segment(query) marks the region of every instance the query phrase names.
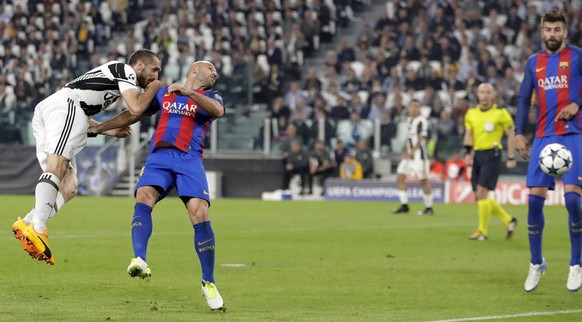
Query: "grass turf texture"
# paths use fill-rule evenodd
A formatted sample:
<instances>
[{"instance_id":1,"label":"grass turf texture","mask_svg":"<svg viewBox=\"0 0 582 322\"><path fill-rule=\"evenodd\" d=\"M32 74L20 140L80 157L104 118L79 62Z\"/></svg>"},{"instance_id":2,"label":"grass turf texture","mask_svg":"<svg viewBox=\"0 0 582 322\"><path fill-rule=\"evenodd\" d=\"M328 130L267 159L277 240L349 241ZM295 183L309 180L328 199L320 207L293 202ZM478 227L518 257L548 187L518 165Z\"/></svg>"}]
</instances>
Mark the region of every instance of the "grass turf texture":
<instances>
[{"instance_id":1,"label":"grass turf texture","mask_svg":"<svg viewBox=\"0 0 582 322\"><path fill-rule=\"evenodd\" d=\"M257 200L220 199L213 202L210 213L217 240L216 279L228 312L210 311L200 293L200 268L193 246L193 231L182 203L176 197L165 200L154 209L154 232L150 242L148 260L154 276L148 281L130 278L125 271L131 257L130 224L133 211L133 200L129 198L104 198L77 197L49 222L49 237L57 263L53 267L31 260L11 233L10 226L18 215L23 216L33 204L33 196L1 196L0 244L0 321L30 320L63 321L333 321L422 321L542 312L576 311L572 313L511 318L512 321L579 321L582 314L582 294L568 292L566 288L570 249L567 228L567 214L564 207L546 207L544 254L550 265L536 292L528 293L522 290L528 268L529 254L526 229L527 207L507 207L508 211L520 220L513 241L505 241L505 229L497 218L492 216L488 242L470 241L466 237L475 230L478 223L475 205L435 205L436 216L416 216L422 205L412 204L409 215L391 215L390 211L396 204L351 202L269 202ZM244 264L246 267L230 267L223 264Z\"/></svg>"}]
</instances>

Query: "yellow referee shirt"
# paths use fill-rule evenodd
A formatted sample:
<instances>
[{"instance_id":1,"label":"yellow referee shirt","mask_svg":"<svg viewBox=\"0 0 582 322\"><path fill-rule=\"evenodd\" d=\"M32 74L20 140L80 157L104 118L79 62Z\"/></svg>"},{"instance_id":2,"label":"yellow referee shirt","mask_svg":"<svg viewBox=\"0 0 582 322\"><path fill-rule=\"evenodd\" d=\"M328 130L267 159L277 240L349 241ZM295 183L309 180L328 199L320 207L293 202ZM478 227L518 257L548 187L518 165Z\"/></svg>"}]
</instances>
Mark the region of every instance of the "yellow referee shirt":
<instances>
[{"instance_id":1,"label":"yellow referee shirt","mask_svg":"<svg viewBox=\"0 0 582 322\"><path fill-rule=\"evenodd\" d=\"M497 104L494 104L491 108L483 112L478 105L475 107L468 110L465 116L465 128L472 131L473 135L473 150L483 150L492 149L496 147L502 149L501 139L505 131L514 125L513 120L506 108L498 108Z\"/></svg>"}]
</instances>

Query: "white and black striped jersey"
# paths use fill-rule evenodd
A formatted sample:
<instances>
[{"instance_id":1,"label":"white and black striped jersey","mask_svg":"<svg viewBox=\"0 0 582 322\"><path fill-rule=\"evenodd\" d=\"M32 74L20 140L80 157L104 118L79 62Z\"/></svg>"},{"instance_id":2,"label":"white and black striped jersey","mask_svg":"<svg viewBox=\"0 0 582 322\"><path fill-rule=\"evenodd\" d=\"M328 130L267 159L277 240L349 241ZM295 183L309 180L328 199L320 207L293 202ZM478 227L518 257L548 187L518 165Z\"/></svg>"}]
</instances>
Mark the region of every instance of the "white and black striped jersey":
<instances>
[{"instance_id":1,"label":"white and black striped jersey","mask_svg":"<svg viewBox=\"0 0 582 322\"><path fill-rule=\"evenodd\" d=\"M122 92L131 88L139 89L136 85L137 77L135 72L131 66L117 61L110 61L91 70L73 80L65 85L65 88L72 89L80 100L80 106L88 117L100 112L112 104L120 97Z\"/></svg>"},{"instance_id":2,"label":"white and black striped jersey","mask_svg":"<svg viewBox=\"0 0 582 322\"><path fill-rule=\"evenodd\" d=\"M405 145L406 144L407 151L412 151L413 146L417 145L421 137L425 138L424 142L420 145L418 151L417 149L412 157L412 159L420 160L429 159L427 147L427 143L429 127L429 123L427 119L421 115L419 115L414 118L410 117L407 118L407 129Z\"/></svg>"}]
</instances>

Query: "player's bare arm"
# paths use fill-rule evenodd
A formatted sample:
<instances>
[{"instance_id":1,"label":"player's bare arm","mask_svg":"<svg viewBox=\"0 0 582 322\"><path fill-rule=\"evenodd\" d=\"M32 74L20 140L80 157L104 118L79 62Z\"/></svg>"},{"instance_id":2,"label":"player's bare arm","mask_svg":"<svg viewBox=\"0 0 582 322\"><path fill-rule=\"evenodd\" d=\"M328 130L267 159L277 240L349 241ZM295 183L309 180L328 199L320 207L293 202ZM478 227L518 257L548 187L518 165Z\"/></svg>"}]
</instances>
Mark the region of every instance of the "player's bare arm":
<instances>
[{"instance_id":1,"label":"player's bare arm","mask_svg":"<svg viewBox=\"0 0 582 322\"><path fill-rule=\"evenodd\" d=\"M466 129L465 134L463 140L463 145L465 150L464 159L465 163L469 166L471 166L473 162L473 147L474 143L473 134L471 129Z\"/></svg>"},{"instance_id":2,"label":"player's bare arm","mask_svg":"<svg viewBox=\"0 0 582 322\"><path fill-rule=\"evenodd\" d=\"M212 116L216 118L220 118L224 116L224 107L217 101L201 94L196 91L178 83L173 83L168 88L168 92L171 93L176 93L176 94L189 97L197 102L199 107L203 109L207 113Z\"/></svg>"},{"instance_id":3,"label":"player's bare arm","mask_svg":"<svg viewBox=\"0 0 582 322\"><path fill-rule=\"evenodd\" d=\"M135 123L139 121L146 116L145 114L137 115L133 115L129 110L125 110L114 117L102 123L99 123L95 121L90 119L90 132L97 134L106 134L111 132L109 131L116 131L126 129L130 125ZM130 132L124 137L129 136Z\"/></svg>"},{"instance_id":4,"label":"player's bare arm","mask_svg":"<svg viewBox=\"0 0 582 322\"><path fill-rule=\"evenodd\" d=\"M507 156L506 167L510 169L516 167L515 152L516 144L515 135L515 131L513 127L509 127L505 132L507 137Z\"/></svg>"},{"instance_id":5,"label":"player's bare arm","mask_svg":"<svg viewBox=\"0 0 582 322\"><path fill-rule=\"evenodd\" d=\"M143 114L148 107L150 103L154 98L157 91L162 85L159 80L155 80L148 84L148 85L144 91L141 94L138 89L129 89L122 92L121 94L127 105L130 113L137 116Z\"/></svg>"}]
</instances>

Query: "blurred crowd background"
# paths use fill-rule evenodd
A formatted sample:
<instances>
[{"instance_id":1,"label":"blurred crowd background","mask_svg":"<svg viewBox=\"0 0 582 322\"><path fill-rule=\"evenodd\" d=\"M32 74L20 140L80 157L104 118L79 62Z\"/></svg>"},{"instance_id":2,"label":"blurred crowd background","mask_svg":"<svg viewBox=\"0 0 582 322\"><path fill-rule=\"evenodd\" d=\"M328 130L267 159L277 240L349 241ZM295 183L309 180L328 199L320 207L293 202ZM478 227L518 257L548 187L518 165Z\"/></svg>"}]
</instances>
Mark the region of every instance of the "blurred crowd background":
<instances>
[{"instance_id":1,"label":"blurred crowd background","mask_svg":"<svg viewBox=\"0 0 582 322\"><path fill-rule=\"evenodd\" d=\"M125 61L134 50L146 47L158 53L163 61L161 79L167 83L183 80L190 64L197 60L209 60L215 64L220 74L216 87L224 94L228 113L233 116L232 127L236 127L239 119L259 112L271 121L253 123L253 134L240 149L263 150L268 142L270 153L288 156L295 141L305 154L312 154L318 141L329 156L340 145L349 151L364 150L375 152L374 156L399 156L407 104L413 98L420 99L424 113L431 121L431 150L436 160L447 161L461 147L465 111L476 103L476 86L483 82L492 83L497 89L499 105L507 107L514 115L524 62L529 55L544 48L539 33L540 15L554 7L563 8L569 19L569 40L576 46L582 41L581 1L537 1L515 0L486 1L428 0L386 1L364 0L196 0L132 1L128 0L90 1L23 0L19 1L0 1L0 121L3 144L33 144L29 126L35 104L76 76L108 60ZM124 107L120 99L111 114ZM146 122L142 127L146 131L154 122ZM534 127L535 108L529 124Z\"/></svg>"}]
</instances>

